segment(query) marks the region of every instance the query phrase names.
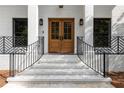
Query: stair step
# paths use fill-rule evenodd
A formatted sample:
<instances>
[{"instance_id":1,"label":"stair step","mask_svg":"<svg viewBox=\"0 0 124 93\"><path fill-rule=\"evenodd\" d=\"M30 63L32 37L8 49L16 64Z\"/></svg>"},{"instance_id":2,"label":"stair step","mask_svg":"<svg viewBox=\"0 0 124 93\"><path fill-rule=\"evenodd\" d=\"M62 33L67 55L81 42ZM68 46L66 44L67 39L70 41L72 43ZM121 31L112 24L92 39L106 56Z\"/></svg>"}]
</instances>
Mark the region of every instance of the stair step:
<instances>
[{"instance_id":1,"label":"stair step","mask_svg":"<svg viewBox=\"0 0 124 93\"><path fill-rule=\"evenodd\" d=\"M66 82L62 81L64 82L51 82L53 83L49 82L41 82L43 83L39 82L41 83L37 82L20 82L22 83L18 82L20 83L16 82L12 83L12 82L4 86L4 88L114 88L116 87L112 86L110 82L109 83L105 82L91 82L93 83L89 82L70 82L64 81Z\"/></svg>"},{"instance_id":2,"label":"stair step","mask_svg":"<svg viewBox=\"0 0 124 93\"><path fill-rule=\"evenodd\" d=\"M77 55L44 55L40 61L44 62L42 61L47 62L78 62L79 61L80 63L79 57L78 59Z\"/></svg>"},{"instance_id":3,"label":"stair step","mask_svg":"<svg viewBox=\"0 0 124 93\"><path fill-rule=\"evenodd\" d=\"M93 76L89 75L63 75L65 76L61 75L55 75L57 76L53 75L36 75L32 76L26 75L28 76L23 75L25 76L21 75L21 76L17 76L13 78L13 77L8 78L7 81L12 82L33 82L34 81L35 82L40 81L38 82L42 81L40 82L45 81L45 82L49 81L53 81L51 82L58 81L80 81L81 83L81 81L85 82L85 81L89 82L94 81L92 82L96 81L99 81L108 82L112 80L109 78L103 78L102 76L98 75L91 75Z\"/></svg>"},{"instance_id":4,"label":"stair step","mask_svg":"<svg viewBox=\"0 0 124 93\"><path fill-rule=\"evenodd\" d=\"M76 64L80 63L80 61L76 62L72 61L68 62L62 61L40 61L36 63L39 64L43 64L41 63L48 64ZM82 62L82 64L83 64L83 63Z\"/></svg>"},{"instance_id":5,"label":"stair step","mask_svg":"<svg viewBox=\"0 0 124 93\"><path fill-rule=\"evenodd\" d=\"M55 54L57 55L43 55L42 59L49 59L47 58L52 59L58 60L69 59L78 59L77 55L67 55L63 54L65 55L61 55Z\"/></svg>"},{"instance_id":6,"label":"stair step","mask_svg":"<svg viewBox=\"0 0 124 93\"><path fill-rule=\"evenodd\" d=\"M79 65L83 66L81 65L86 66L82 63L72 62L38 62L37 65L41 65L40 64L43 66L46 65L50 66L49 65L53 66L56 65L60 66L61 65L74 65L81 66Z\"/></svg>"},{"instance_id":7,"label":"stair step","mask_svg":"<svg viewBox=\"0 0 124 93\"><path fill-rule=\"evenodd\" d=\"M28 70L18 74L19 75L97 75L97 73L92 70L82 69L32 69Z\"/></svg>"},{"instance_id":8,"label":"stair step","mask_svg":"<svg viewBox=\"0 0 124 93\"><path fill-rule=\"evenodd\" d=\"M43 59L45 60L41 59L43 60L39 60L39 62L47 62L52 63L50 62L55 62L62 63L60 62L72 63L77 63L81 61L79 60L57 60L53 59L49 60Z\"/></svg>"},{"instance_id":9,"label":"stair step","mask_svg":"<svg viewBox=\"0 0 124 93\"><path fill-rule=\"evenodd\" d=\"M38 68L42 69L46 69L44 68L49 69L82 69L80 68L84 69L88 69L89 68L84 65L74 64L76 65L71 64L67 65L69 64L60 64L62 65L58 64L35 64L35 65L31 67L31 69L35 68L36 69L40 69Z\"/></svg>"},{"instance_id":10,"label":"stair step","mask_svg":"<svg viewBox=\"0 0 124 93\"><path fill-rule=\"evenodd\" d=\"M17 86L17 84L19 85L26 86L26 87L30 85L32 86L39 87L44 86L49 87L53 86L57 87L61 84L73 85L72 84L76 87L78 83L79 85L78 86L83 86L81 85L80 84L92 84L94 83L94 85L100 83L110 83L111 81L111 79L109 78L105 78L97 73L93 70L84 64L78 59L77 55L44 55L38 62L29 68L22 72L18 74L14 77L9 77L7 80L9 83L6 85L11 84L9 85L13 84ZM64 86L66 85L61 85Z\"/></svg>"}]
</instances>

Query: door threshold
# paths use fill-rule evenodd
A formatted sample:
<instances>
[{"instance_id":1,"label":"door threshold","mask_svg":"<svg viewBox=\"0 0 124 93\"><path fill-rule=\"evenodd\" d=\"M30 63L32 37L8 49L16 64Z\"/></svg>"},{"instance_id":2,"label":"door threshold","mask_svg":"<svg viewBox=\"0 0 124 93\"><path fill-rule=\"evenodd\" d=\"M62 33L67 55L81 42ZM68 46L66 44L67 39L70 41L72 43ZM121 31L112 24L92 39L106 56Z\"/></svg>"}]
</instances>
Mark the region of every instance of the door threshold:
<instances>
[{"instance_id":1,"label":"door threshold","mask_svg":"<svg viewBox=\"0 0 124 93\"><path fill-rule=\"evenodd\" d=\"M77 55L74 53L45 53L48 55Z\"/></svg>"}]
</instances>

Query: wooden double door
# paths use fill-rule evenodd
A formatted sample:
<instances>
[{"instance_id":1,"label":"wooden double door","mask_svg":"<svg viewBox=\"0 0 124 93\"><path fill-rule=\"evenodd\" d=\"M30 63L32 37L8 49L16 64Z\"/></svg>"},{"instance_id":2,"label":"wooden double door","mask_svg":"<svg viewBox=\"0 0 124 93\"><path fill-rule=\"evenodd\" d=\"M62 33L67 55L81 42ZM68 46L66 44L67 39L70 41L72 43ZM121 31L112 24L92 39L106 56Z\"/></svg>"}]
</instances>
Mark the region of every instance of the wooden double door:
<instances>
[{"instance_id":1,"label":"wooden double door","mask_svg":"<svg viewBox=\"0 0 124 93\"><path fill-rule=\"evenodd\" d=\"M49 46L48 44L49 48L49 53L73 53L74 51L74 19L60 18L62 19L58 18L60 19L53 18L55 19L51 18L49 20Z\"/></svg>"}]
</instances>

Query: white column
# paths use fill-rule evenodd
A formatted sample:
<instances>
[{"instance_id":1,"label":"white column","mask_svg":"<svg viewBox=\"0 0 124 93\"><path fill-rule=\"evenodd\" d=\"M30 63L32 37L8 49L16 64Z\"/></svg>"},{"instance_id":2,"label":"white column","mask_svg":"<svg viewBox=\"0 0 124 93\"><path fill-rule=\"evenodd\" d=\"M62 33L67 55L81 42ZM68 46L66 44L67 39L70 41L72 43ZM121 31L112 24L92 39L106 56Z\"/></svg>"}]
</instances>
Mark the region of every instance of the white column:
<instances>
[{"instance_id":1,"label":"white column","mask_svg":"<svg viewBox=\"0 0 124 93\"><path fill-rule=\"evenodd\" d=\"M36 5L29 5L28 8L28 44L32 44L34 42L38 40L38 6Z\"/></svg>"},{"instance_id":2,"label":"white column","mask_svg":"<svg viewBox=\"0 0 124 93\"><path fill-rule=\"evenodd\" d=\"M85 36L84 40L85 38L85 42L93 46L93 22L94 10L94 6L92 5L86 5L85 8L85 17L84 22L85 30L84 34L85 32L84 38Z\"/></svg>"}]
</instances>

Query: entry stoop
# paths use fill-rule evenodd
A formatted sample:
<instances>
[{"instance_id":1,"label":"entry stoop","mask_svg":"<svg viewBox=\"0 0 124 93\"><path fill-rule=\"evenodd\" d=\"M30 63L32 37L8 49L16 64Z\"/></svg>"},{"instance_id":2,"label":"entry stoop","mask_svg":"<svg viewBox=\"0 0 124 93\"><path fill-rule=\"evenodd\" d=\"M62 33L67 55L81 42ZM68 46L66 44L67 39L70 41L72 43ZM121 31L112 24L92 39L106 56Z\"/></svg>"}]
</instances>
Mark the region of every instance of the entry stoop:
<instances>
[{"instance_id":1,"label":"entry stoop","mask_svg":"<svg viewBox=\"0 0 124 93\"><path fill-rule=\"evenodd\" d=\"M114 87L111 84L111 78L105 78L100 75L88 67L84 64L78 59L77 55L44 55L38 62L28 69L23 72L22 72L18 74L14 77L7 78L8 84L4 86L4 88L8 88L13 87L13 88L17 87L26 88L60 88L58 87L65 88L85 88L87 87L92 88L103 88L107 87L110 88Z\"/></svg>"}]
</instances>

